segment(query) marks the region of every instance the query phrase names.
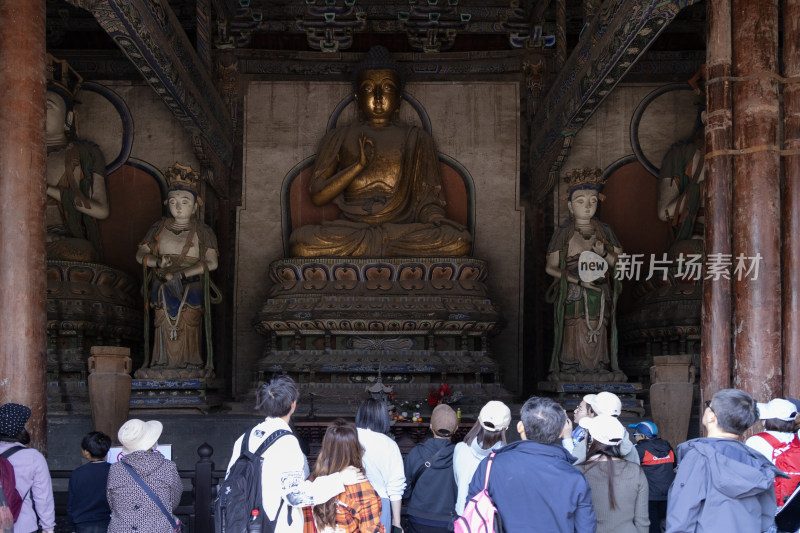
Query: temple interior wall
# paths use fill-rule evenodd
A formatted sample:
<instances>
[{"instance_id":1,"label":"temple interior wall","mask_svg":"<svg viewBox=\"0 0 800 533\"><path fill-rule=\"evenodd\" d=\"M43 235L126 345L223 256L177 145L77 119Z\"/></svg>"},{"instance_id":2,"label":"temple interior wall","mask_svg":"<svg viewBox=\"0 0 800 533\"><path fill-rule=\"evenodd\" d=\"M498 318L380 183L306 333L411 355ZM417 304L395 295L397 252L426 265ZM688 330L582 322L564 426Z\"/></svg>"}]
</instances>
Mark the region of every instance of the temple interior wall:
<instances>
[{"instance_id":1,"label":"temple interior wall","mask_svg":"<svg viewBox=\"0 0 800 533\"><path fill-rule=\"evenodd\" d=\"M635 156L631 141L631 122L637 107L649 94L662 84L620 84L590 118L574 139L570 153L560 172L562 178L570 170L586 167L599 167L604 170L624 158ZM690 90L686 90L670 91L656 98L646 108L639 123L638 136L642 151L653 165L660 168L661 160L672 144L690 135L698 111L697 98ZM554 205L555 221L557 225L565 223L569 216L566 199L560 198L567 193L562 179L554 190ZM645 172L650 177L655 178L652 174Z\"/></svg>"},{"instance_id":2,"label":"temple interior wall","mask_svg":"<svg viewBox=\"0 0 800 533\"><path fill-rule=\"evenodd\" d=\"M102 81L98 83L114 91L127 105L133 120L133 137L130 157L145 161L163 172L168 167L177 161L195 168L200 168L190 138L180 123L150 86L123 81ZM79 135L98 144L108 159L113 159L119 151L122 140L122 121L118 113L107 99L98 93L85 90L78 93L79 104L77 108L77 125Z\"/></svg>"},{"instance_id":3,"label":"temple interior wall","mask_svg":"<svg viewBox=\"0 0 800 533\"><path fill-rule=\"evenodd\" d=\"M488 287L506 322L504 330L491 340L491 349L503 369L506 386L515 392L521 389L524 216L519 200L520 131L518 83L482 82L434 83L408 83L406 90L424 106L430 118L433 136L440 151L461 163L471 173L475 186L476 227L474 257L489 261ZM234 393L244 395L254 384L253 367L264 351L265 340L252 329L251 320L266 299L270 284L267 273L270 262L283 257L280 192L284 177L294 166L315 153L333 109L352 90L347 83L313 82L251 82L245 92L242 204L237 216L236 273L234 336ZM409 105L401 107L401 118L407 121L418 120ZM352 104L343 113L340 123L352 120L356 114Z\"/></svg>"}]
</instances>

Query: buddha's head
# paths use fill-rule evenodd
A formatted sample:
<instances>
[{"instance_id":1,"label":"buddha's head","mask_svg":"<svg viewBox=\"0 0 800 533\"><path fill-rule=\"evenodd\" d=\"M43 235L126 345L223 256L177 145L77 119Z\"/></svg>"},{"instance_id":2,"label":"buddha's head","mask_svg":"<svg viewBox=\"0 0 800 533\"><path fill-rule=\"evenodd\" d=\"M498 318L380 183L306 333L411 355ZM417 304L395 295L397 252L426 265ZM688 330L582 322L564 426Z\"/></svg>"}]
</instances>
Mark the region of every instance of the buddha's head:
<instances>
[{"instance_id":1,"label":"buddha's head","mask_svg":"<svg viewBox=\"0 0 800 533\"><path fill-rule=\"evenodd\" d=\"M404 85L404 80L399 66L391 57L387 49L381 46L377 46L370 49L365 59L356 69L354 83L355 99L363 116L371 123L386 123L392 120L400 107Z\"/></svg>"}]
</instances>

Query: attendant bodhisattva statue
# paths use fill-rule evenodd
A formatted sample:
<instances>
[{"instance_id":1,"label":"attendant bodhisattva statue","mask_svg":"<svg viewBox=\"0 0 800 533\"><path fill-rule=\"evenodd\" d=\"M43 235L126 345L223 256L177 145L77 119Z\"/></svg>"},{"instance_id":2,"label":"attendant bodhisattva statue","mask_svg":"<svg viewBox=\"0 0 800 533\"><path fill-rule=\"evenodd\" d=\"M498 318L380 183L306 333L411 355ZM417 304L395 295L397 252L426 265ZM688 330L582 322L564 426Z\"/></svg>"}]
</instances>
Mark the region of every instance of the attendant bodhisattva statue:
<instances>
[{"instance_id":1,"label":"attendant bodhisattva statue","mask_svg":"<svg viewBox=\"0 0 800 533\"><path fill-rule=\"evenodd\" d=\"M622 249L614 233L609 226L599 221L595 215L602 196L600 192L603 183L600 168L572 170L567 176L570 221L556 230L548 248L546 272L555 278L549 296L555 307L554 347L550 368L550 379L556 381L617 381L625 379L618 367L615 317L617 300L622 286L614 274L614 266Z\"/></svg>"},{"instance_id":2,"label":"attendant bodhisattva statue","mask_svg":"<svg viewBox=\"0 0 800 533\"><path fill-rule=\"evenodd\" d=\"M215 234L211 228L197 219L196 214L201 200L198 196L198 174L189 167L176 164L166 172L169 188L167 204L172 217L164 218L152 226L139 246L136 258L144 267L144 276L150 306L154 311L154 336L150 360L135 375L141 378L185 378L210 377L213 368L210 338L209 305L212 301L211 294L217 290L209 278L209 273L218 267L218 249ZM208 360L204 368L200 341L204 315L205 317Z\"/></svg>"}]
</instances>

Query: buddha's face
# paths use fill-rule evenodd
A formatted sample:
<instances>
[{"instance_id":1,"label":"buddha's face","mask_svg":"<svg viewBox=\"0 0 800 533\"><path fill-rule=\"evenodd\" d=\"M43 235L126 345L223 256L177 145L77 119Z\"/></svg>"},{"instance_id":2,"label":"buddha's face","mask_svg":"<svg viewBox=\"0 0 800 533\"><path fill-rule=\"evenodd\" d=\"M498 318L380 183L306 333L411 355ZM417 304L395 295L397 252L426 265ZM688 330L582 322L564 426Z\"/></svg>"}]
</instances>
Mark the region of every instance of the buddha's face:
<instances>
[{"instance_id":1,"label":"buddha's face","mask_svg":"<svg viewBox=\"0 0 800 533\"><path fill-rule=\"evenodd\" d=\"M63 134L66 128L67 110L67 105L62 96L56 92L52 91L46 91L46 134L51 137Z\"/></svg>"},{"instance_id":2,"label":"buddha's face","mask_svg":"<svg viewBox=\"0 0 800 533\"><path fill-rule=\"evenodd\" d=\"M178 223L183 223L188 222L195 213L197 209L197 202L193 194L187 191L181 190L174 190L169 192L168 197L168 205L171 214Z\"/></svg>"},{"instance_id":3,"label":"buddha's face","mask_svg":"<svg viewBox=\"0 0 800 533\"><path fill-rule=\"evenodd\" d=\"M586 221L591 219L596 213L598 205L598 191L591 189L573 191L571 199L568 203L568 207L570 212L577 221Z\"/></svg>"},{"instance_id":4,"label":"buddha's face","mask_svg":"<svg viewBox=\"0 0 800 533\"><path fill-rule=\"evenodd\" d=\"M385 123L391 120L399 107L401 99L399 75L392 70L369 70L359 73L357 80L356 100L362 113L369 122L378 123Z\"/></svg>"}]
</instances>

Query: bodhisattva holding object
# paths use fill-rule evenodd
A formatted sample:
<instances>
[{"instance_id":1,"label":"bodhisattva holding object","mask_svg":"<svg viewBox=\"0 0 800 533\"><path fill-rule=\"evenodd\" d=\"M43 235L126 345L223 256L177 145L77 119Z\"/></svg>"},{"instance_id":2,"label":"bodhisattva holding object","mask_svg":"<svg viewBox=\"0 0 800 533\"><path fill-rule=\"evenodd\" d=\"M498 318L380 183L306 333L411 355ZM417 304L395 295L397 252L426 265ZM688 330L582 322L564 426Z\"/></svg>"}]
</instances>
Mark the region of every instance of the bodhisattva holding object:
<instances>
[{"instance_id":1,"label":"bodhisattva holding object","mask_svg":"<svg viewBox=\"0 0 800 533\"><path fill-rule=\"evenodd\" d=\"M213 377L213 364L210 337L210 303L217 303L219 299L210 295L217 290L209 278L209 273L218 267L218 249L215 234L211 228L197 219L196 214L202 200L198 195L199 174L189 167L176 164L166 172L169 188L167 203L171 216L163 219L153 225L139 246L136 258L144 267L144 276L150 307L154 309L154 337L151 357L135 375L139 378L182 378ZM204 368L201 352L200 339L204 315L208 358Z\"/></svg>"},{"instance_id":2,"label":"bodhisattva holding object","mask_svg":"<svg viewBox=\"0 0 800 533\"><path fill-rule=\"evenodd\" d=\"M48 259L55 260L98 262L103 260L97 220L109 217L109 206L105 182L106 166L104 156L96 144L78 138L75 130L74 97L82 81L79 75L64 61L60 61L48 55L48 82L46 96L46 134L47 156L46 177L47 189L46 219L47 231L46 250Z\"/></svg>"},{"instance_id":3,"label":"bodhisattva holding object","mask_svg":"<svg viewBox=\"0 0 800 533\"><path fill-rule=\"evenodd\" d=\"M596 168L574 170L567 174L569 222L556 230L548 249L546 272L555 278L547 297L555 306L555 333L549 380L554 381L622 381L626 378L619 369L617 361L617 343L615 317L617 300L622 287L614 274L614 267L622 248L611 228L596 218L603 182L601 170Z\"/></svg>"},{"instance_id":4,"label":"bodhisattva holding object","mask_svg":"<svg viewBox=\"0 0 800 533\"><path fill-rule=\"evenodd\" d=\"M354 82L355 96L361 120L329 131L322 141L317 155L310 186L311 201L319 207L333 202L339 209L342 219L298 227L290 236L290 254L297 257L344 256L398 257L429 256L461 256L470 253L472 239L466 227L445 217L445 206L437 153L432 137L419 127L396 121L404 85L398 66L384 47L371 48L365 61L358 67Z\"/></svg>"}]
</instances>

